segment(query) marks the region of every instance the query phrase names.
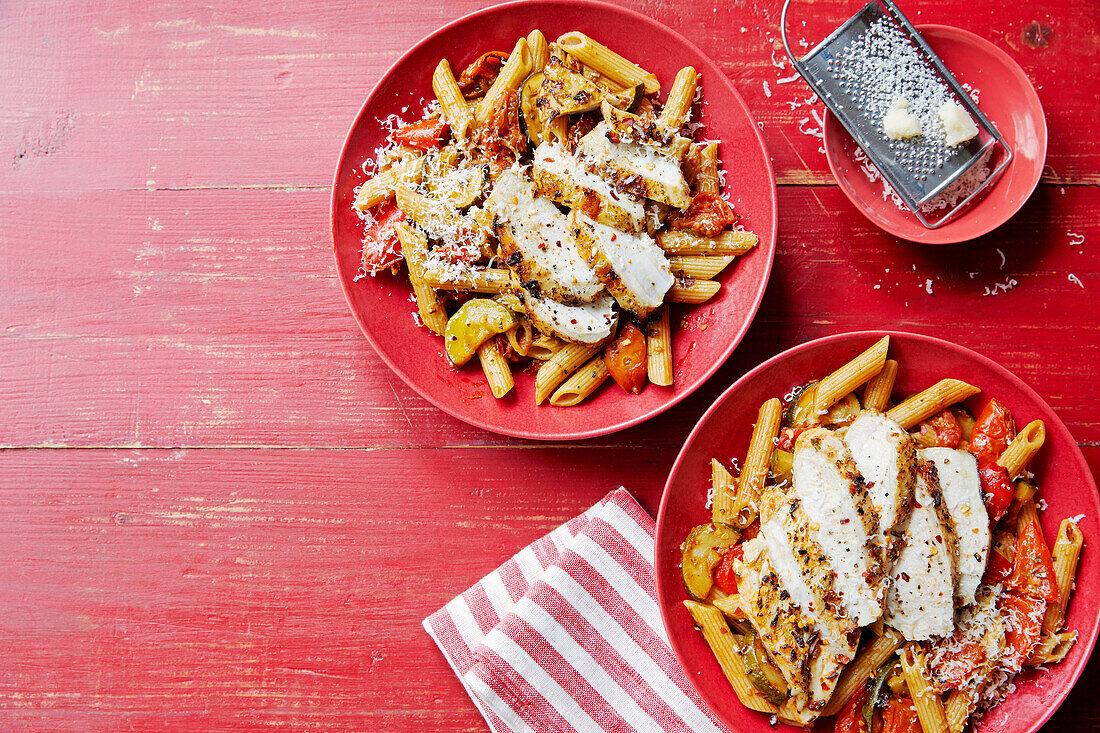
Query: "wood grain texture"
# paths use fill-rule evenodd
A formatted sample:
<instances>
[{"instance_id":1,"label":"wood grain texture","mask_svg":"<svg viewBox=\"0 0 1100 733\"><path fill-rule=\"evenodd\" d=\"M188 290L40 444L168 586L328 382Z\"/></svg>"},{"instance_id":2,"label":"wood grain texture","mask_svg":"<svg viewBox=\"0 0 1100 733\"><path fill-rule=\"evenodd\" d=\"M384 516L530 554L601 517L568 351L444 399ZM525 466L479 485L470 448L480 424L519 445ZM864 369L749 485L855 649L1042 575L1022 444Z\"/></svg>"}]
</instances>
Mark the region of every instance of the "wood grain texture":
<instances>
[{"instance_id":1,"label":"wood grain texture","mask_svg":"<svg viewBox=\"0 0 1100 733\"><path fill-rule=\"evenodd\" d=\"M346 130L371 86L398 56L428 32L484 3L463 0L447 3L335 4L316 0L205 6L179 3L90 3L74 9L70 2L7 4L0 12L0 78L3 82L0 136L10 165L0 165L0 191L90 189L327 186ZM1076 132L1090 129L1100 78L1100 62L1094 52L1100 23L1091 2L1067 3L1054 12L987 0L966 3L965 7L922 0L905 4L914 22L955 24L984 36L1018 61L1038 88L1050 128L1047 181L1062 183L1100 183L1100 140ZM823 106L806 103L810 89L793 75L778 38L779 2L755 0L709 6L646 0L627 4L681 32L724 68L761 124L781 183L832 183L815 132ZM845 0L814 2L805 27L794 21L792 42L815 43L855 9ZM1035 21L1052 31L1046 47L1030 48L1023 33Z\"/></svg>"},{"instance_id":2,"label":"wood grain texture","mask_svg":"<svg viewBox=\"0 0 1100 733\"><path fill-rule=\"evenodd\" d=\"M44 219L53 195L20 193L0 200L6 240L35 246L7 246L0 253L0 270L6 283L0 399L10 410L0 425L0 446L387 446L501 444L509 441L462 425L423 402L380 362L356 328L338 287L326 234L326 191L216 191L76 193ZM699 399L671 412L668 419L625 433L626 439L675 446L709 400L747 368L791 345L837 331L887 327L936 335L975 348L1016 372L1050 400L1080 441L1100 442L1092 401L1100 312L1089 306L1100 285L1100 264L1087 248L1100 238L1100 226L1090 212L1100 206L1100 188L1043 186L1018 217L978 242L958 247L919 247L898 241L865 222L835 187L783 187L779 195L784 224L768 294L747 339ZM1084 236L1086 245L1073 245L1070 231ZM1006 340L1005 322L1017 330Z\"/></svg>"},{"instance_id":3,"label":"wood grain texture","mask_svg":"<svg viewBox=\"0 0 1100 733\"><path fill-rule=\"evenodd\" d=\"M424 402L377 359L349 315L334 274L328 231L329 184L344 135L370 87L401 53L433 29L483 4L474 0L370 4L313 0L207 4L46 1L0 5L0 507L0 730L487 730L419 621L521 547L624 483L652 513L678 448L701 413L726 386L761 360L805 340L844 330L889 327L940 336L976 349L1013 370L1049 401L1081 443L1094 474L1100 473L1100 423L1096 417L1100 224L1100 141L1092 132L1100 80L1100 16L1083 0L1046 8L979 0L962 4L906 0L912 20L962 26L992 41L1023 66L1044 104L1051 136L1044 183L1018 216L988 237L960 247L918 247L882 234L862 218L833 185L820 146L820 109L784 60L778 37L779 0L718 3L618 0L676 29L720 63L759 120L780 184L780 248L764 305L745 341L710 382L659 420L595 441L550 447L490 435L457 422ZM1100 730L1090 692L1100 680L1096 659L1048 729ZM814 42L856 8L849 2L821 0L793 38Z\"/></svg>"}]
</instances>

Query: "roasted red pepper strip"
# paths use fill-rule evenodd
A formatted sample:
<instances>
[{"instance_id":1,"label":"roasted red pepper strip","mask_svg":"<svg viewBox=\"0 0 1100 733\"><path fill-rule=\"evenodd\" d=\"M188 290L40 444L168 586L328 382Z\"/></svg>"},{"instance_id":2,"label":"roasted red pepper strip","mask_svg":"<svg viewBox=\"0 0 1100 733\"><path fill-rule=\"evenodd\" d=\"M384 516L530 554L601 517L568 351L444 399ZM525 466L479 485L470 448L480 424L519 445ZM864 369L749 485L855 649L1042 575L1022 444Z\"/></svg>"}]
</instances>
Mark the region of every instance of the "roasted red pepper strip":
<instances>
[{"instance_id":1,"label":"roasted red pepper strip","mask_svg":"<svg viewBox=\"0 0 1100 733\"><path fill-rule=\"evenodd\" d=\"M1012 589L1023 595L1039 598L1051 603L1057 603L1060 598L1050 552L1045 543L1038 522L1032 521L1017 535L1011 575L1005 580L1005 587Z\"/></svg>"},{"instance_id":2,"label":"roasted red pepper strip","mask_svg":"<svg viewBox=\"0 0 1100 733\"><path fill-rule=\"evenodd\" d=\"M682 213L677 215L670 220L669 224L672 229L689 230L703 237L714 237L731 228L739 218L730 205L716 194L702 192L694 195L688 208Z\"/></svg>"},{"instance_id":3,"label":"roasted red pepper strip","mask_svg":"<svg viewBox=\"0 0 1100 733\"><path fill-rule=\"evenodd\" d=\"M1005 469L994 462L979 462L978 470L984 499L991 522L995 523L1001 519L1009 507L1015 494L1015 488L1009 478Z\"/></svg>"},{"instance_id":4,"label":"roasted red pepper strip","mask_svg":"<svg viewBox=\"0 0 1100 733\"><path fill-rule=\"evenodd\" d=\"M780 432L776 446L779 449L788 452L793 452L795 443L798 437L804 429L800 428L784 427Z\"/></svg>"},{"instance_id":5,"label":"roasted red pepper strip","mask_svg":"<svg viewBox=\"0 0 1100 733\"><path fill-rule=\"evenodd\" d=\"M1005 592L1000 598L999 602L1002 615L1005 619L1005 644L1014 652L1011 662L1017 668L1028 659L1040 639L1042 631L1042 623L1047 603L1041 598L1022 595L1012 592Z\"/></svg>"},{"instance_id":6,"label":"roasted red pepper strip","mask_svg":"<svg viewBox=\"0 0 1100 733\"><path fill-rule=\"evenodd\" d=\"M508 58L509 54L504 52L492 51L484 54L464 69L457 81L459 87L466 99L476 98L486 93L499 74L500 70Z\"/></svg>"},{"instance_id":7,"label":"roasted red pepper strip","mask_svg":"<svg viewBox=\"0 0 1100 733\"><path fill-rule=\"evenodd\" d=\"M1002 548L995 537L989 556L987 568L982 580L983 584L992 585L1001 583L1012 574L1013 566L1013 544Z\"/></svg>"},{"instance_id":8,"label":"roasted red pepper strip","mask_svg":"<svg viewBox=\"0 0 1100 733\"><path fill-rule=\"evenodd\" d=\"M851 699L837 716L834 728L834 733L867 733L862 714L862 709L867 699L868 693L868 685L863 685L856 692Z\"/></svg>"},{"instance_id":9,"label":"roasted red pepper strip","mask_svg":"<svg viewBox=\"0 0 1100 733\"><path fill-rule=\"evenodd\" d=\"M921 733L922 729L913 703L910 698L896 697L891 697L887 706L883 712L881 733Z\"/></svg>"},{"instance_id":10,"label":"roasted red pepper strip","mask_svg":"<svg viewBox=\"0 0 1100 733\"><path fill-rule=\"evenodd\" d=\"M944 410L920 424L921 444L928 447L940 447L957 448L962 438L962 430L957 420L950 410Z\"/></svg>"},{"instance_id":11,"label":"roasted red pepper strip","mask_svg":"<svg viewBox=\"0 0 1100 733\"><path fill-rule=\"evenodd\" d=\"M970 440L970 452L981 462L995 462L1015 436L1015 425L1011 414L1001 402L992 398L980 413L973 427Z\"/></svg>"},{"instance_id":12,"label":"roasted red pepper strip","mask_svg":"<svg viewBox=\"0 0 1100 733\"><path fill-rule=\"evenodd\" d=\"M742 545L737 545L726 552L715 568L713 577L714 583L720 590L728 595L737 594L737 577L734 571L734 561L739 561L743 556L743 549Z\"/></svg>"},{"instance_id":13,"label":"roasted red pepper strip","mask_svg":"<svg viewBox=\"0 0 1100 733\"><path fill-rule=\"evenodd\" d=\"M371 274L376 274L399 263L402 259L402 251L394 225L405 218L403 212L393 203L382 204L375 215L374 221L366 228L362 253L362 261L365 271Z\"/></svg>"},{"instance_id":14,"label":"roasted red pepper strip","mask_svg":"<svg viewBox=\"0 0 1100 733\"><path fill-rule=\"evenodd\" d=\"M604 357L604 361L613 379L627 392L637 394L645 384L647 377L647 352L645 336L635 325L629 323L621 329L617 338L607 345Z\"/></svg>"},{"instance_id":15,"label":"roasted red pepper strip","mask_svg":"<svg viewBox=\"0 0 1100 733\"><path fill-rule=\"evenodd\" d=\"M390 135L394 141L400 144L423 151L434 149L441 147L449 132L449 126L444 120L432 119L415 122L397 129Z\"/></svg>"}]
</instances>

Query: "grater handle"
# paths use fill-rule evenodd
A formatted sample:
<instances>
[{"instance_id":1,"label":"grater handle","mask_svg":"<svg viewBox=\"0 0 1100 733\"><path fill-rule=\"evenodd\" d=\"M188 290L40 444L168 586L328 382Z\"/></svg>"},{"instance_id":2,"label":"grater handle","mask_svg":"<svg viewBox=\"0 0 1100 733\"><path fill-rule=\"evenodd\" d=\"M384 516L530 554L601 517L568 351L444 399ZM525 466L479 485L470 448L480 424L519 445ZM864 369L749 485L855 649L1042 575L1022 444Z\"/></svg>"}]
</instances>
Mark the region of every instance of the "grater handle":
<instances>
[{"instance_id":1,"label":"grater handle","mask_svg":"<svg viewBox=\"0 0 1100 733\"><path fill-rule=\"evenodd\" d=\"M781 12L780 25L780 30L781 38L785 51L793 66L810 86L816 91L816 87L811 79L809 74L805 66L792 50L789 43L787 35L787 16L792 0L784 0Z\"/></svg>"}]
</instances>

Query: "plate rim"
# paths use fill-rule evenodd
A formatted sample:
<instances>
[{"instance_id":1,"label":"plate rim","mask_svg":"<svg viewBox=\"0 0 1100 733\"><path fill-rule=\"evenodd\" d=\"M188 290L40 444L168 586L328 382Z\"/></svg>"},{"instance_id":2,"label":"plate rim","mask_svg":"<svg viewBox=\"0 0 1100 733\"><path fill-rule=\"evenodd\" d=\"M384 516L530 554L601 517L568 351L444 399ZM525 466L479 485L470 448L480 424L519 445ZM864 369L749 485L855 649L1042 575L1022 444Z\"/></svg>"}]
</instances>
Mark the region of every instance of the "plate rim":
<instances>
[{"instance_id":1,"label":"plate rim","mask_svg":"<svg viewBox=\"0 0 1100 733\"><path fill-rule=\"evenodd\" d=\"M760 129L758 121L733 83L717 63L678 31L661 22L635 10L600 0L512 0L469 12L437 28L403 52L374 83L348 129L337 160L330 192L330 237L338 280L347 305L361 332L381 360L417 394L438 409L456 419L486 431L511 437L542 441L573 441L613 434L647 421L665 412L684 400L705 384L726 362L740 344L754 321L764 298L773 267L778 239L778 194L771 156ZM349 144L383 84L415 53L455 27L485 15L512 12L533 5L564 5L584 8L586 12L596 11L629 16L644 23L658 25L685 45L690 52L712 66L751 122L755 141L762 152L768 186L771 193L771 238L766 244L769 255L753 298L753 304L737 332L732 335L726 349L699 377L694 385L671 392L665 401L644 413L606 426L566 432L538 432L517 427L501 426L479 418L475 413L466 414L443 403L427 393L378 346L357 310L352 305L351 282L343 276L339 264L336 239L339 179L348 162Z\"/></svg>"},{"instance_id":2,"label":"plate rim","mask_svg":"<svg viewBox=\"0 0 1100 733\"><path fill-rule=\"evenodd\" d=\"M1056 421L1055 427L1069 436L1076 470L1085 478L1086 487L1091 487L1094 501L1100 502L1097 484L1079 445L1061 418L1045 399L1012 371L990 358L964 345L924 334L890 329L871 329L832 334L798 344L767 359L743 375L720 394L697 421L685 440L673 463L663 488L656 520L654 539L654 580L662 625L674 656L696 693L718 718L738 731L743 730L714 708L695 682L693 674L677 645L673 644L674 630L668 613L669 603L661 583L662 573L658 571L666 525L665 521L673 480L687 459L686 454L689 447L701 433L703 426L732 394L764 372L777 367L792 356L818 346L839 341L866 339L868 343L888 335L892 339L896 336L959 351L985 368L997 372L1011 382L1036 404L1044 406ZM1034 733L1049 721L1079 681L1100 638L1100 621L1093 623L1091 638L1084 640L1084 653L1079 656L1068 683L1056 692L1054 702L1045 708L1039 720L1023 733ZM1096 617L1100 620L1100 604Z\"/></svg>"},{"instance_id":3,"label":"plate rim","mask_svg":"<svg viewBox=\"0 0 1100 733\"><path fill-rule=\"evenodd\" d=\"M1025 82L1022 87L1025 96L1030 97L1039 113L1034 119L1037 123L1036 128L1040 133L1042 158L1043 164L1039 165L1028 192L1014 207L1008 207L1002 217L994 217L992 223L969 232L962 229L951 235L949 228L937 229L925 229L918 236L905 232L890 223L883 223L871 217L860 200L842 183L837 162L830 153L830 138L838 134L848 135L841 125L835 132L839 122L829 110L825 110L823 130L825 155L828 167L839 189L862 216L877 228L902 240L925 245L938 246L964 243L990 233L1006 223L1019 212L1031 198L1041 180L1049 145L1049 132L1044 108L1033 83L1016 60L989 40L969 30L944 24L928 23L916 25L917 30L924 34L930 32L940 34L944 40L951 41L951 35L970 41L997 59L1012 71L1012 75ZM988 195L976 203L971 209L980 207L987 202ZM969 212L964 212L958 221L962 221Z\"/></svg>"}]
</instances>

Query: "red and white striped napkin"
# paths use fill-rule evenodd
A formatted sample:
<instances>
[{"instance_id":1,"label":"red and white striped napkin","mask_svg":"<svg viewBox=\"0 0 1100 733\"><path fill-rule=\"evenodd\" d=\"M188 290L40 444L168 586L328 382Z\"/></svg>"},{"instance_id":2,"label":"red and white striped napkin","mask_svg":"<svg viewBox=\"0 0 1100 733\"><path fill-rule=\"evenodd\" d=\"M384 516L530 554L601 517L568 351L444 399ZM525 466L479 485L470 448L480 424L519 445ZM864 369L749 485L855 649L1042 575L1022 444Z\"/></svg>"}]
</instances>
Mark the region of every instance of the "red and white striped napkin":
<instances>
[{"instance_id":1,"label":"red and white striped napkin","mask_svg":"<svg viewBox=\"0 0 1100 733\"><path fill-rule=\"evenodd\" d=\"M671 732L720 733L726 730L698 697L669 648L657 604L653 574L654 522L625 489L619 488L582 514L530 545L423 622L425 628L439 646L494 733L535 733L543 731L589 733Z\"/></svg>"}]
</instances>

